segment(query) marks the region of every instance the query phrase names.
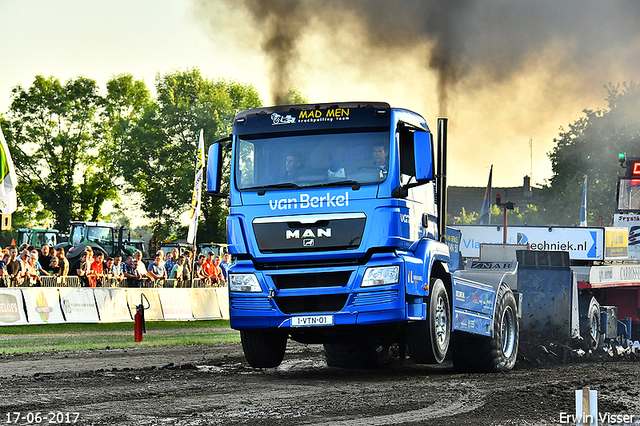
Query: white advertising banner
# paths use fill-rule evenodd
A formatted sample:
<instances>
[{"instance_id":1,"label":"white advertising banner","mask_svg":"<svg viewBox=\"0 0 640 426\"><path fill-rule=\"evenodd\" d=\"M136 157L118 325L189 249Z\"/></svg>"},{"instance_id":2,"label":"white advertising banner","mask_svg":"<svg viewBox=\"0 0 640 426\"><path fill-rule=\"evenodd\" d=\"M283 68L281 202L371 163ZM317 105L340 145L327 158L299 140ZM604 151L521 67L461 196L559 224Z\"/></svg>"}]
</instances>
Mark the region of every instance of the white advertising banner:
<instances>
[{"instance_id":1,"label":"white advertising banner","mask_svg":"<svg viewBox=\"0 0 640 426\"><path fill-rule=\"evenodd\" d=\"M127 302L127 296L126 289L122 288L96 288L93 289L98 310L99 316L101 322L127 322L133 320L130 314Z\"/></svg>"},{"instance_id":2,"label":"white advertising banner","mask_svg":"<svg viewBox=\"0 0 640 426\"><path fill-rule=\"evenodd\" d=\"M62 310L66 321L74 323L97 323L101 320L99 318L93 288L69 287L63 287L59 289L60 293L60 298Z\"/></svg>"},{"instance_id":3,"label":"white advertising banner","mask_svg":"<svg viewBox=\"0 0 640 426\"><path fill-rule=\"evenodd\" d=\"M223 317L219 305L216 289L210 288L192 288L189 293L190 297L192 314L194 318L200 320L219 319Z\"/></svg>"},{"instance_id":4,"label":"white advertising banner","mask_svg":"<svg viewBox=\"0 0 640 426\"><path fill-rule=\"evenodd\" d=\"M22 288L23 295L26 305L27 319L30 324L52 324L65 322L60 306L59 295L58 288L32 287L34 288Z\"/></svg>"},{"instance_id":5,"label":"white advertising banner","mask_svg":"<svg viewBox=\"0 0 640 426\"><path fill-rule=\"evenodd\" d=\"M0 326L7 325L28 325L25 311L24 310L23 297L20 289L6 288L0 288Z\"/></svg>"},{"instance_id":6,"label":"white advertising banner","mask_svg":"<svg viewBox=\"0 0 640 426\"><path fill-rule=\"evenodd\" d=\"M222 288L216 288L217 297L220 310L221 314L224 319L230 319L229 304L229 291L227 286Z\"/></svg>"},{"instance_id":7,"label":"white advertising banner","mask_svg":"<svg viewBox=\"0 0 640 426\"><path fill-rule=\"evenodd\" d=\"M173 321L194 320L193 315L191 311L191 307L189 295L189 289L185 288L183 289L180 288L176 289L164 289L159 293L164 319L168 321ZM145 313L145 320L146 318L146 311Z\"/></svg>"},{"instance_id":8,"label":"white advertising banner","mask_svg":"<svg viewBox=\"0 0 640 426\"><path fill-rule=\"evenodd\" d=\"M507 226L507 244L528 244L532 250L549 251L567 251L572 260L604 260L604 228L566 227L551 227ZM461 232L460 250L463 257L470 257L475 258L479 257L480 244L503 244L503 227L494 225L482 225L478 226L466 225L455 225Z\"/></svg>"},{"instance_id":9,"label":"white advertising banner","mask_svg":"<svg viewBox=\"0 0 640 426\"><path fill-rule=\"evenodd\" d=\"M145 309L144 314L145 320L163 320L162 306L159 295L159 289L133 288L127 288L127 299L132 318L136 313L136 306L142 303Z\"/></svg>"}]
</instances>

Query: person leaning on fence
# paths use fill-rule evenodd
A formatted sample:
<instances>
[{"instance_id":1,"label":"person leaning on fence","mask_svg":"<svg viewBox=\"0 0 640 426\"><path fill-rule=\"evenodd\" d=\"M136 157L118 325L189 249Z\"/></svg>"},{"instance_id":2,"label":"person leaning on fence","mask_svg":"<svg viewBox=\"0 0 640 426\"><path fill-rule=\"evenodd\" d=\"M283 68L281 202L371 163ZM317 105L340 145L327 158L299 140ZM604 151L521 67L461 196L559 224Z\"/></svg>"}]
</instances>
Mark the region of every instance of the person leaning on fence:
<instances>
[{"instance_id":1,"label":"person leaning on fence","mask_svg":"<svg viewBox=\"0 0 640 426\"><path fill-rule=\"evenodd\" d=\"M36 250L29 253L29 259L25 266L25 276L30 286L41 286L40 276L43 272L46 274L42 269L38 262L38 255Z\"/></svg>"},{"instance_id":2,"label":"person leaning on fence","mask_svg":"<svg viewBox=\"0 0 640 426\"><path fill-rule=\"evenodd\" d=\"M156 256L160 256L160 263L163 267L165 264L165 255L163 251L162 250L158 250L156 253Z\"/></svg>"},{"instance_id":3,"label":"person leaning on fence","mask_svg":"<svg viewBox=\"0 0 640 426\"><path fill-rule=\"evenodd\" d=\"M198 261L195 268L195 277L200 280L201 284L204 286L211 286L211 277L206 273L204 269L205 255L201 254L198 257Z\"/></svg>"},{"instance_id":4,"label":"person leaning on fence","mask_svg":"<svg viewBox=\"0 0 640 426\"><path fill-rule=\"evenodd\" d=\"M43 244L40 250L39 257L40 264L41 264L46 270L51 262L52 254L53 254L48 244Z\"/></svg>"},{"instance_id":5,"label":"person leaning on fence","mask_svg":"<svg viewBox=\"0 0 640 426\"><path fill-rule=\"evenodd\" d=\"M185 260L183 270L183 276L182 287L191 287L192 272L193 268L192 257L192 252L187 249L184 253Z\"/></svg>"},{"instance_id":6,"label":"person leaning on fence","mask_svg":"<svg viewBox=\"0 0 640 426\"><path fill-rule=\"evenodd\" d=\"M2 258L2 260L0 260L0 276L4 276L7 275L7 266L6 266L10 258L9 252L5 253L3 253Z\"/></svg>"},{"instance_id":7,"label":"person leaning on fence","mask_svg":"<svg viewBox=\"0 0 640 426\"><path fill-rule=\"evenodd\" d=\"M91 280L91 271L90 267L92 262L90 259L90 253L86 250L81 253L79 258L76 262L74 266L72 271L79 279L81 283L82 287L95 287L91 285L93 280Z\"/></svg>"},{"instance_id":8,"label":"person leaning on fence","mask_svg":"<svg viewBox=\"0 0 640 426\"><path fill-rule=\"evenodd\" d=\"M180 287L183 282L183 271L185 258L182 254L178 258L178 262L174 265L172 270L169 276L169 279L174 279L176 283L175 287Z\"/></svg>"},{"instance_id":9,"label":"person leaning on fence","mask_svg":"<svg viewBox=\"0 0 640 426\"><path fill-rule=\"evenodd\" d=\"M169 251L166 255L165 261L164 262L164 266L168 274L170 273L177 260L173 258L173 252Z\"/></svg>"},{"instance_id":10,"label":"person leaning on fence","mask_svg":"<svg viewBox=\"0 0 640 426\"><path fill-rule=\"evenodd\" d=\"M48 264L43 266L40 261L38 251L34 248L29 252L30 258L33 257L35 258L35 264L38 270L38 271L39 276L48 276L50 275L46 269L47 266L48 268Z\"/></svg>"},{"instance_id":11,"label":"person leaning on fence","mask_svg":"<svg viewBox=\"0 0 640 426\"><path fill-rule=\"evenodd\" d=\"M136 270L137 276L138 274L137 281L138 287L149 287L152 280L152 278L148 273L147 266L142 259L142 252L138 250L134 252L134 263Z\"/></svg>"},{"instance_id":12,"label":"person leaning on fence","mask_svg":"<svg viewBox=\"0 0 640 426\"><path fill-rule=\"evenodd\" d=\"M87 264L86 268L87 272L87 277L90 287L97 287L97 274L91 267L94 261L94 253L92 247L86 247L85 251L87 252L86 262Z\"/></svg>"},{"instance_id":13,"label":"person leaning on fence","mask_svg":"<svg viewBox=\"0 0 640 426\"><path fill-rule=\"evenodd\" d=\"M216 256L214 264L215 272L216 276L218 280L218 285L225 285L226 281L224 275L220 266L221 260L219 256Z\"/></svg>"},{"instance_id":14,"label":"person leaning on fence","mask_svg":"<svg viewBox=\"0 0 640 426\"><path fill-rule=\"evenodd\" d=\"M156 254L154 262L149 265L148 270L148 274L154 282L156 287L160 286L161 287L163 286L168 274L163 264L162 263L162 259L160 255Z\"/></svg>"},{"instance_id":15,"label":"person leaning on fence","mask_svg":"<svg viewBox=\"0 0 640 426\"><path fill-rule=\"evenodd\" d=\"M10 255L8 251L7 253L3 254L2 261L0 261L1 265L0 266L0 287L8 287L9 285L9 276L7 268L8 261L9 263Z\"/></svg>"},{"instance_id":16,"label":"person leaning on fence","mask_svg":"<svg viewBox=\"0 0 640 426\"><path fill-rule=\"evenodd\" d=\"M51 275L55 277L56 277L60 276L61 268L59 264L59 260L56 256L52 257L51 258L47 271Z\"/></svg>"},{"instance_id":17,"label":"person leaning on fence","mask_svg":"<svg viewBox=\"0 0 640 426\"><path fill-rule=\"evenodd\" d=\"M123 271L123 267L122 256L120 255L116 255L113 260L113 263L111 267L111 272L112 276L120 282L122 282L125 278Z\"/></svg>"},{"instance_id":18,"label":"person leaning on fence","mask_svg":"<svg viewBox=\"0 0 640 426\"><path fill-rule=\"evenodd\" d=\"M104 253L98 252L94 258L94 260L91 264L90 268L92 272L95 277L96 282L96 286L104 287Z\"/></svg>"},{"instance_id":19,"label":"person leaning on fence","mask_svg":"<svg viewBox=\"0 0 640 426\"><path fill-rule=\"evenodd\" d=\"M204 271L211 280L211 285L218 285L218 280L216 270L213 259L213 252L209 251L205 260L203 267Z\"/></svg>"},{"instance_id":20,"label":"person leaning on fence","mask_svg":"<svg viewBox=\"0 0 640 426\"><path fill-rule=\"evenodd\" d=\"M64 277L65 276L69 275L70 267L69 262L65 255L65 250L61 247L56 249L56 257L58 258L58 262L60 267L60 276Z\"/></svg>"},{"instance_id":21,"label":"person leaning on fence","mask_svg":"<svg viewBox=\"0 0 640 426\"><path fill-rule=\"evenodd\" d=\"M119 287L120 277L121 273L119 269L117 271L117 275L114 266L114 257L108 257L104 265L103 272L104 270L105 280L113 287L114 281L118 281L118 285Z\"/></svg>"},{"instance_id":22,"label":"person leaning on fence","mask_svg":"<svg viewBox=\"0 0 640 426\"><path fill-rule=\"evenodd\" d=\"M224 252L223 259L219 266L222 270L222 271L225 281L228 281L228 272L231 264L230 255L228 252Z\"/></svg>"},{"instance_id":23,"label":"person leaning on fence","mask_svg":"<svg viewBox=\"0 0 640 426\"><path fill-rule=\"evenodd\" d=\"M9 278L9 286L21 286L23 278L22 268L22 264L18 257L18 251L16 247L12 246L9 251L10 258L7 264L7 271Z\"/></svg>"},{"instance_id":24,"label":"person leaning on fence","mask_svg":"<svg viewBox=\"0 0 640 426\"><path fill-rule=\"evenodd\" d=\"M121 262L123 276L126 280L126 286L130 288L132 287L136 287L136 283L137 275L133 257L132 256L128 256L125 262Z\"/></svg>"}]
</instances>

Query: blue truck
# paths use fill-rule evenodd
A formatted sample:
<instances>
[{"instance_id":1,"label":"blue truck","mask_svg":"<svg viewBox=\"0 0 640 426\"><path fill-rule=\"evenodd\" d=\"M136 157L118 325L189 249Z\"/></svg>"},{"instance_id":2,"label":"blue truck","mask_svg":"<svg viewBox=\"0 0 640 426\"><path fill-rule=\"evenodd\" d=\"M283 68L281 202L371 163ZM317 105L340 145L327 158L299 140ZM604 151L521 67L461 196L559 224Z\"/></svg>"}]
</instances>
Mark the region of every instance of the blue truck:
<instances>
[{"instance_id":1,"label":"blue truck","mask_svg":"<svg viewBox=\"0 0 640 426\"><path fill-rule=\"evenodd\" d=\"M417 364L439 364L450 354L456 368L467 371L499 371L512 369L517 357L519 337L516 298L504 280L498 278L493 284L474 281L452 275L450 253L446 239L446 119L438 119L437 143L423 116L406 109L394 108L384 102L345 102L260 108L240 112L234 117L232 135L213 143L208 150L207 193L225 199L230 212L227 221L228 250L236 260L229 273L230 325L240 331L243 349L249 365L258 368L276 367L283 361L288 339L304 343L322 343L328 366L351 368L377 367L405 355L405 349ZM222 189L222 175L230 163L229 190Z\"/></svg>"}]
</instances>

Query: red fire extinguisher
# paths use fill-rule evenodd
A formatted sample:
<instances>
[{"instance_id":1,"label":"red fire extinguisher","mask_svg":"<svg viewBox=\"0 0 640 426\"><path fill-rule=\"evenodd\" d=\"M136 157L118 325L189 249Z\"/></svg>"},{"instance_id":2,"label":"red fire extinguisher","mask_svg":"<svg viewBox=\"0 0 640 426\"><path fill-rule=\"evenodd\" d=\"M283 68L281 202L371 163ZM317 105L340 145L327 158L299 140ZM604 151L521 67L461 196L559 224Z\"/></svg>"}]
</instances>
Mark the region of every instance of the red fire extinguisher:
<instances>
[{"instance_id":1,"label":"red fire extinguisher","mask_svg":"<svg viewBox=\"0 0 640 426\"><path fill-rule=\"evenodd\" d=\"M143 292L141 295L141 303L138 305L136 305L136 313L134 316L134 338L135 342L143 342L143 333L146 333L146 326L144 316L144 310L149 308L150 304ZM145 307L143 302L143 298L146 299L149 306Z\"/></svg>"}]
</instances>

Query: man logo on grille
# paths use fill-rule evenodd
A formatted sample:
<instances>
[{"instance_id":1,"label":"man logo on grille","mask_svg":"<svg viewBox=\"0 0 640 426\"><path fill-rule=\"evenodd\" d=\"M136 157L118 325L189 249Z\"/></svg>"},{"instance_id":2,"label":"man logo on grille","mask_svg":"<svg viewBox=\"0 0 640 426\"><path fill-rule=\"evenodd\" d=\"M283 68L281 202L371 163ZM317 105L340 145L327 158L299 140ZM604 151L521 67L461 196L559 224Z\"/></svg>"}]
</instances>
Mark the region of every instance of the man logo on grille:
<instances>
[{"instance_id":1,"label":"man logo on grille","mask_svg":"<svg viewBox=\"0 0 640 426\"><path fill-rule=\"evenodd\" d=\"M315 240L313 239L304 239L303 242L303 246L306 247L310 247L315 245Z\"/></svg>"},{"instance_id":2,"label":"man logo on grille","mask_svg":"<svg viewBox=\"0 0 640 426\"><path fill-rule=\"evenodd\" d=\"M285 239L293 239L304 238L302 239L311 238L331 238L332 236L331 228L317 228L315 233L313 229L305 229L301 235L300 229L296 229L292 230L288 229L285 232Z\"/></svg>"}]
</instances>

